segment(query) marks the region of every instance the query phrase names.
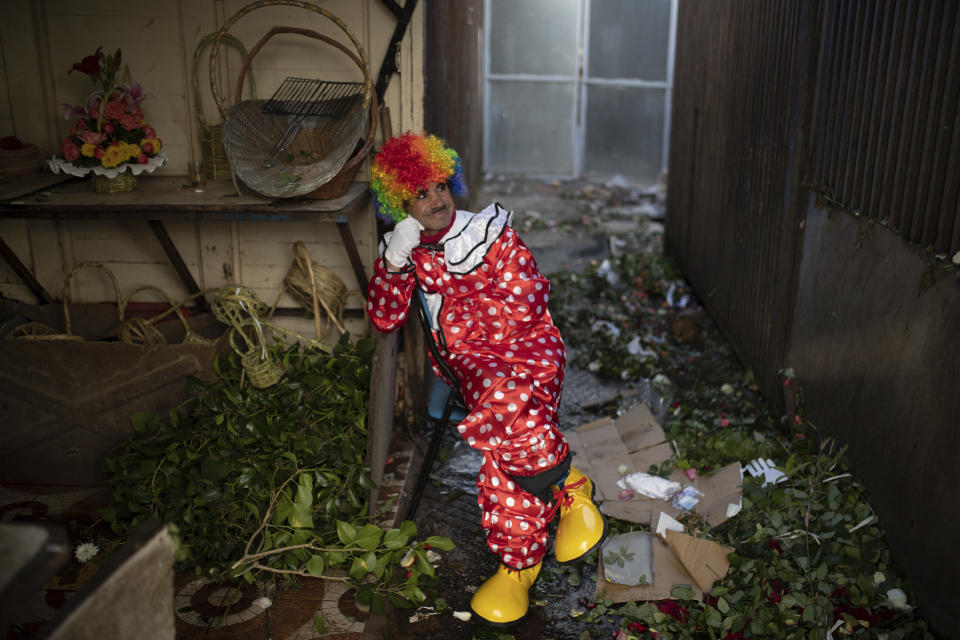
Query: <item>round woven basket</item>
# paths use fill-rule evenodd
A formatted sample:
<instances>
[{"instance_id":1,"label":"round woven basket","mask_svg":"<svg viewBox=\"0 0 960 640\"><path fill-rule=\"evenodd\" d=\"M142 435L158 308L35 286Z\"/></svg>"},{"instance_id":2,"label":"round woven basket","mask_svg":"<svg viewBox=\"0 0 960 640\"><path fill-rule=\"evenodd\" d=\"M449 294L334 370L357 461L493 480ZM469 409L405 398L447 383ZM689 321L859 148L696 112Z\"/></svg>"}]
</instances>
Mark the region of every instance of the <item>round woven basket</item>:
<instances>
[{"instance_id":1,"label":"round woven basket","mask_svg":"<svg viewBox=\"0 0 960 640\"><path fill-rule=\"evenodd\" d=\"M311 3L300 0L260 0L243 8L223 24L214 41L210 59L211 88L218 108L224 117L223 142L232 171L251 189L269 197L295 197L310 193L334 179L356 150L364 128L368 124L372 93L372 84L364 50L359 42L342 21L331 13ZM298 7L320 14L335 23L348 37L358 53L356 60L364 77L362 99L337 118L308 116L303 117L280 113L263 113L268 101L253 100L239 101L226 111L217 92L214 73L221 40L239 19L258 8L277 5ZM313 36L311 31L282 27L268 35L267 39L277 32L297 32ZM253 48L249 60L259 48ZM242 85L238 81L238 91L242 91ZM321 40L330 41L324 35Z\"/></svg>"},{"instance_id":2,"label":"round woven basket","mask_svg":"<svg viewBox=\"0 0 960 640\"><path fill-rule=\"evenodd\" d=\"M201 174L208 179L230 179L232 175L228 159L223 146L222 136L223 124L208 125L203 115L200 87L200 64L203 52L206 48L212 46L217 36L216 32L203 36L194 51L192 80L194 95L194 102L201 145ZM248 54L241 41L229 34L225 34L221 37L223 42L232 46L238 50L245 60ZM250 83L250 95L252 99L256 99L256 90L254 77L251 72Z\"/></svg>"},{"instance_id":3,"label":"round woven basket","mask_svg":"<svg viewBox=\"0 0 960 640\"><path fill-rule=\"evenodd\" d=\"M313 191L303 194L303 197L313 199L335 199L345 194L354 180L364 159L368 156L374 144L379 116L379 108L376 92L371 92L371 104L368 131L362 144L358 144L355 150L333 177ZM277 26L271 29L251 50L244 61L238 79L236 100L238 104L242 99L242 91L245 75L253 59L264 45L274 36L283 33L301 35L322 41L338 49L353 60L360 70L365 69L362 60L348 48L339 42L315 31L301 28Z\"/></svg>"},{"instance_id":4,"label":"round woven basket","mask_svg":"<svg viewBox=\"0 0 960 640\"><path fill-rule=\"evenodd\" d=\"M62 300L65 331L61 332L43 323L37 322L29 322L15 328L7 337L13 338L40 341L84 341L83 336L73 334L73 329L69 306L71 301L70 284L76 273L80 270L86 268L96 268L104 272L109 278L117 298L118 318L118 325L123 323L123 301L118 281L112 271L100 263L88 262L82 262L73 266L65 277L62 295Z\"/></svg>"},{"instance_id":5,"label":"round woven basket","mask_svg":"<svg viewBox=\"0 0 960 640\"><path fill-rule=\"evenodd\" d=\"M134 190L137 184L137 177L133 175L130 171L125 171L112 178L103 175L93 174L92 179L92 187L94 192L101 193L117 193L128 192Z\"/></svg>"}]
</instances>

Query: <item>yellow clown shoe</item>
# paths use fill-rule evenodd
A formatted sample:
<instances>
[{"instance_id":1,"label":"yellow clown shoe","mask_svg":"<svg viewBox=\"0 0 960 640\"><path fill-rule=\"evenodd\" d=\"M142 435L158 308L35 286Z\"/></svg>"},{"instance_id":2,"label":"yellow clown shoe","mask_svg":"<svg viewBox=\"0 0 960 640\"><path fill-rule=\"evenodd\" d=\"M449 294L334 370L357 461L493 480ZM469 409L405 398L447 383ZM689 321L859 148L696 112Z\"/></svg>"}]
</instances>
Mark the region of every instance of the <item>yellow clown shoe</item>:
<instances>
[{"instance_id":1,"label":"yellow clown shoe","mask_svg":"<svg viewBox=\"0 0 960 640\"><path fill-rule=\"evenodd\" d=\"M470 605L473 612L486 623L493 626L510 626L518 623L526 616L529 606L529 589L537 579L542 566L542 562L522 570L516 570L501 564L496 573L485 581L472 597Z\"/></svg>"},{"instance_id":2,"label":"yellow clown shoe","mask_svg":"<svg viewBox=\"0 0 960 640\"><path fill-rule=\"evenodd\" d=\"M555 499L560 515L554 542L555 557L559 563L569 563L584 557L597 548L606 536L607 528L605 520L592 500L594 489L592 482L572 466L562 488L558 490Z\"/></svg>"}]
</instances>

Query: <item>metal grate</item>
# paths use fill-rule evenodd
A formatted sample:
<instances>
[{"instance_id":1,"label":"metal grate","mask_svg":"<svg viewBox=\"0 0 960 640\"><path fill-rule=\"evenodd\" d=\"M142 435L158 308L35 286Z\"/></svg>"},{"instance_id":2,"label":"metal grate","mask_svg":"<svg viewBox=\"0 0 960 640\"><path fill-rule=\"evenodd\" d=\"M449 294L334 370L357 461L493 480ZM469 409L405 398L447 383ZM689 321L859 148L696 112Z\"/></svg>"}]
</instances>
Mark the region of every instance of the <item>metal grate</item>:
<instances>
[{"instance_id":1,"label":"metal grate","mask_svg":"<svg viewBox=\"0 0 960 640\"><path fill-rule=\"evenodd\" d=\"M317 80L287 77L263 108L263 113L304 117L313 116L339 118L343 117L363 99L364 84L356 82L341 82Z\"/></svg>"},{"instance_id":2,"label":"metal grate","mask_svg":"<svg viewBox=\"0 0 960 640\"><path fill-rule=\"evenodd\" d=\"M303 127L304 120L308 117L328 120L334 123L332 127L325 127L327 137L334 138L340 133L337 124L363 103L365 85L363 83L328 81L290 77L285 79L281 85L263 107L263 113L268 114L292 117L285 129L275 142L271 151L262 162L262 167L271 168L287 149Z\"/></svg>"}]
</instances>

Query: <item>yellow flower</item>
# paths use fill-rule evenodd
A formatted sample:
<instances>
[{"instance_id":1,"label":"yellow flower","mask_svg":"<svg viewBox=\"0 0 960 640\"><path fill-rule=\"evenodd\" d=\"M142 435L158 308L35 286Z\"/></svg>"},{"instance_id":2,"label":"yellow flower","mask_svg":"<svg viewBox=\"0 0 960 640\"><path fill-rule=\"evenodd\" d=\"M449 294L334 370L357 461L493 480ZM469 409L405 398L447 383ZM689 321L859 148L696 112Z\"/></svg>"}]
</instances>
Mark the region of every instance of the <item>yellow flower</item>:
<instances>
[{"instance_id":1,"label":"yellow flower","mask_svg":"<svg viewBox=\"0 0 960 640\"><path fill-rule=\"evenodd\" d=\"M96 147L98 146L90 143L84 143L81 147L81 154L86 157L94 157Z\"/></svg>"},{"instance_id":2,"label":"yellow flower","mask_svg":"<svg viewBox=\"0 0 960 640\"><path fill-rule=\"evenodd\" d=\"M106 150L101 159L101 163L104 167L109 168L117 166L125 161L126 157L121 149L118 145L111 145Z\"/></svg>"},{"instance_id":3,"label":"yellow flower","mask_svg":"<svg viewBox=\"0 0 960 640\"><path fill-rule=\"evenodd\" d=\"M125 161L128 160L135 159L141 154L141 149L139 145L128 143L121 143L121 150L125 157Z\"/></svg>"}]
</instances>

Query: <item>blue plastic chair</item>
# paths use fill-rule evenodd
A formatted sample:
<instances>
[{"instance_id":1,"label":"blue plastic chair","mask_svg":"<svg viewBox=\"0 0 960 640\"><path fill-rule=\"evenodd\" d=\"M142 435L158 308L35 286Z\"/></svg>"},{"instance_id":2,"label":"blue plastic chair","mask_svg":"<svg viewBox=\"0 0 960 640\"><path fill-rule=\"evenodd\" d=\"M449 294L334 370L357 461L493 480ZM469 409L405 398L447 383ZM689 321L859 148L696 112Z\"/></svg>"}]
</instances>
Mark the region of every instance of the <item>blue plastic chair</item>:
<instances>
[{"instance_id":1,"label":"blue plastic chair","mask_svg":"<svg viewBox=\"0 0 960 640\"><path fill-rule=\"evenodd\" d=\"M457 424L467 416L468 412L459 391L459 380L447 364L440 356L440 351L434 337L424 295L418 286L414 291L411 302L425 336L425 340L432 357L449 381L454 382L456 388L452 388L437 376L432 376L429 385L428 410L428 426L433 423L433 430L427 451L409 503L405 519L412 520L415 516L420 499L440 448L446 426L452 422Z\"/></svg>"}]
</instances>

